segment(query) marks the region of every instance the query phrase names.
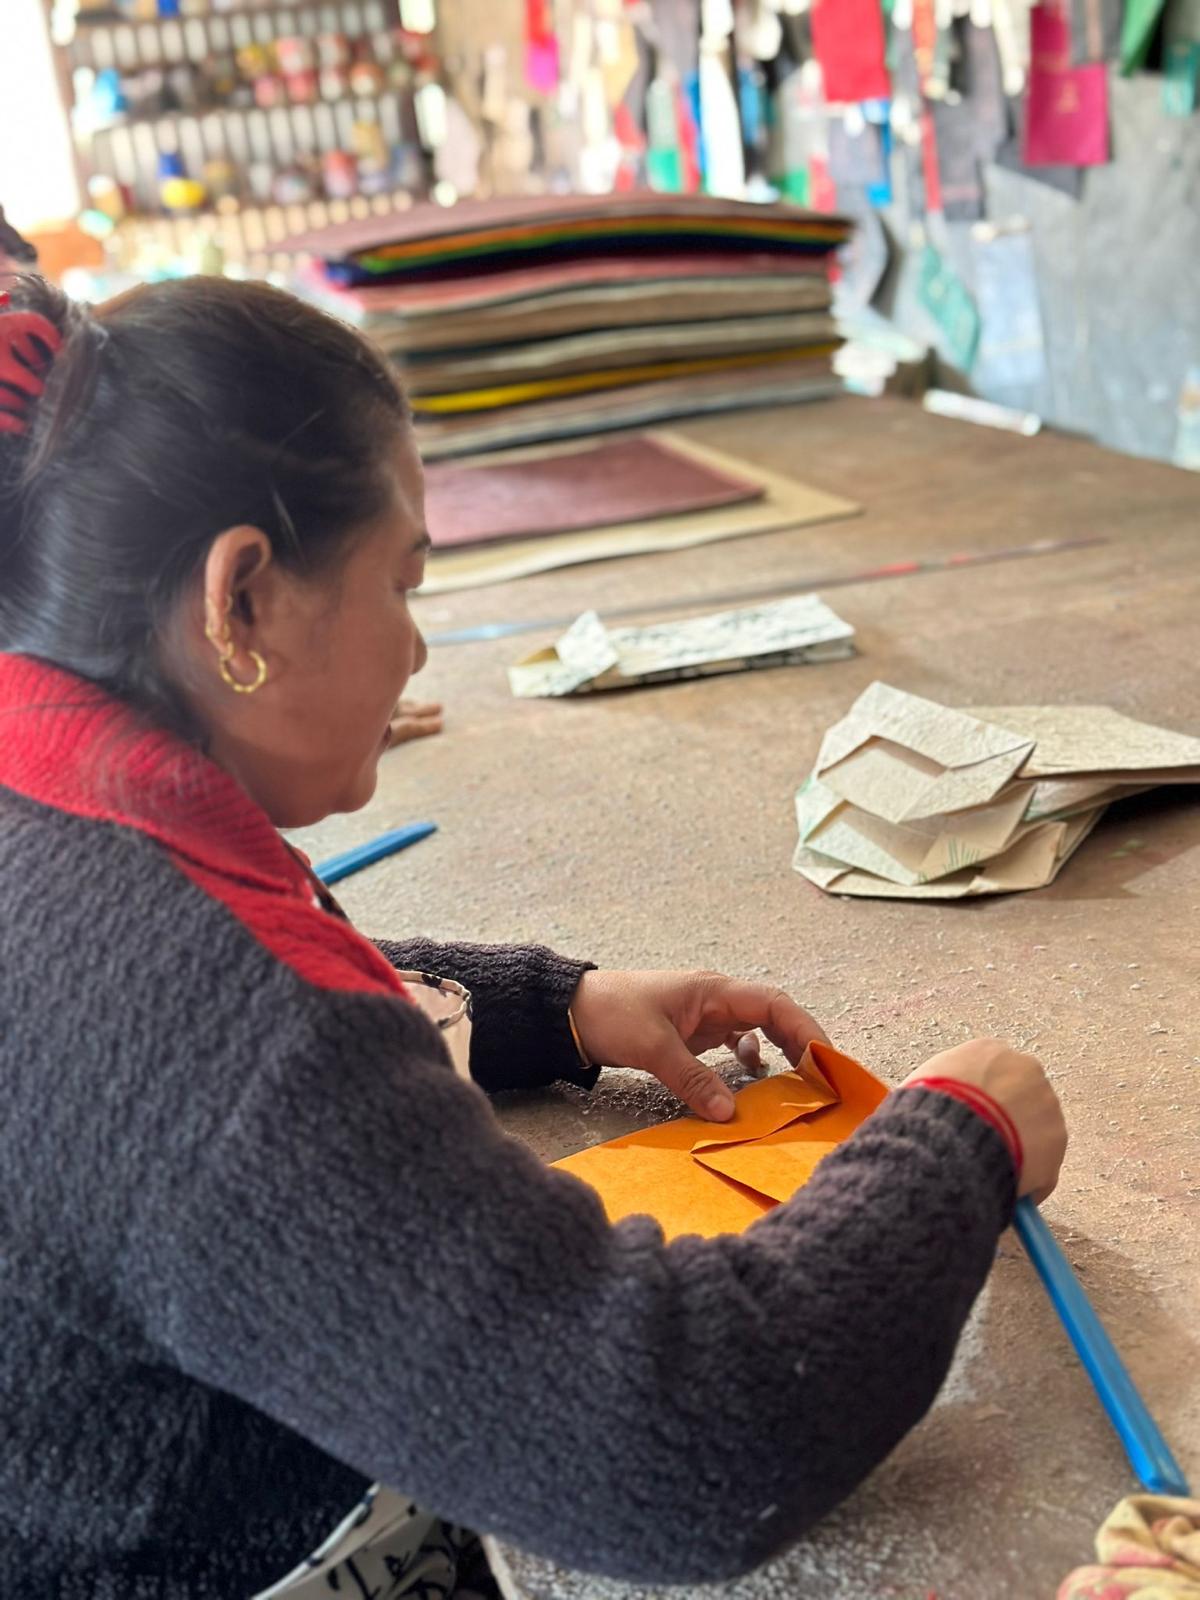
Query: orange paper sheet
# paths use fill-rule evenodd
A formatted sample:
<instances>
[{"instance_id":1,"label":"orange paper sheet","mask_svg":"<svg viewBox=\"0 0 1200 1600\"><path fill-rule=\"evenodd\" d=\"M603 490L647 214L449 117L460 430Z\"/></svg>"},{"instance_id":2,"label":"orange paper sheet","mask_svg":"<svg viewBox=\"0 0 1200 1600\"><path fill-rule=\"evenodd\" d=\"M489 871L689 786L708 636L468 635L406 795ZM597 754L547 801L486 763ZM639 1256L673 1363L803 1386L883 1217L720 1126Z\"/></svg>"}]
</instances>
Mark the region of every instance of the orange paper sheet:
<instances>
[{"instance_id":1,"label":"orange paper sheet","mask_svg":"<svg viewBox=\"0 0 1200 1600\"><path fill-rule=\"evenodd\" d=\"M612 1222L634 1215L652 1215L668 1239L691 1233L706 1237L739 1232L804 1186L820 1161L870 1116L887 1094L887 1088L858 1063L825 1045L813 1044L795 1070L759 1080L738 1093L734 1119L721 1125L686 1117L579 1152L555 1164L588 1183L599 1195Z\"/></svg>"}]
</instances>

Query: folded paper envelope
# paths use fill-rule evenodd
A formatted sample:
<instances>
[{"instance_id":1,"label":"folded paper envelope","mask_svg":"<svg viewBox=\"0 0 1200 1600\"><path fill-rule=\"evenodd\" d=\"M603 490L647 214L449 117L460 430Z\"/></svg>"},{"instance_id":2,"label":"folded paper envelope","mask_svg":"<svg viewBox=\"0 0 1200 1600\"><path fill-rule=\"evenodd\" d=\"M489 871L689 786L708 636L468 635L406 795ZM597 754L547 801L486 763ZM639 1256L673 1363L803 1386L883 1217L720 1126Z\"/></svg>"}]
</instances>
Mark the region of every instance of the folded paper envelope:
<instances>
[{"instance_id":1,"label":"folded paper envelope","mask_svg":"<svg viewBox=\"0 0 1200 1600\"><path fill-rule=\"evenodd\" d=\"M1029 822L1065 817L1142 793L1158 784L1185 780L1164 772L1142 772L1136 781L1118 781L1109 776L1036 780L1032 784L1032 791L1025 813L1025 820Z\"/></svg>"},{"instance_id":2,"label":"folded paper envelope","mask_svg":"<svg viewBox=\"0 0 1200 1600\"><path fill-rule=\"evenodd\" d=\"M912 886L939 879L999 855L1011 846L1032 825L1024 822L1034 785L1015 782L989 804L903 824L888 822L845 801L818 778L810 777L796 794L796 808L801 846L898 884Z\"/></svg>"},{"instance_id":3,"label":"folded paper envelope","mask_svg":"<svg viewBox=\"0 0 1200 1600\"><path fill-rule=\"evenodd\" d=\"M737 1094L734 1120L722 1125L687 1117L612 1140L554 1163L586 1182L599 1194L611 1222L635 1215L650 1215L660 1224L667 1239L689 1234L708 1237L741 1231L805 1184L822 1158L851 1135L885 1098L888 1089L857 1063L829 1046L813 1043L795 1070L759 1080Z\"/></svg>"},{"instance_id":4,"label":"folded paper envelope","mask_svg":"<svg viewBox=\"0 0 1200 1600\"><path fill-rule=\"evenodd\" d=\"M872 898L898 898L950 900L1036 889L1050 883L1097 823L1105 808L1101 806L1058 820L1044 821L1020 830L1015 842L993 859L937 879L908 887L811 850L801 841L793 859L793 868L822 889L836 894Z\"/></svg>"},{"instance_id":5,"label":"folded paper envelope","mask_svg":"<svg viewBox=\"0 0 1200 1600\"><path fill-rule=\"evenodd\" d=\"M635 628L607 628L594 610L581 615L555 645L524 658L509 669L510 686L517 697L558 697L760 668L844 659L854 653L854 630L814 595L801 595L768 604Z\"/></svg>"},{"instance_id":6,"label":"folded paper envelope","mask_svg":"<svg viewBox=\"0 0 1200 1600\"><path fill-rule=\"evenodd\" d=\"M1117 774L1146 783L1195 782L1200 776L1200 739L1125 716L1106 705L1058 705L972 709L971 716L1009 728L1037 744L1023 771L1024 776L1049 779L1087 775Z\"/></svg>"},{"instance_id":7,"label":"folded paper envelope","mask_svg":"<svg viewBox=\"0 0 1200 1600\"><path fill-rule=\"evenodd\" d=\"M860 695L845 718L827 732L816 763L815 773L834 794L895 825L984 804L995 800L1033 752L1035 739L876 682Z\"/></svg>"}]
</instances>

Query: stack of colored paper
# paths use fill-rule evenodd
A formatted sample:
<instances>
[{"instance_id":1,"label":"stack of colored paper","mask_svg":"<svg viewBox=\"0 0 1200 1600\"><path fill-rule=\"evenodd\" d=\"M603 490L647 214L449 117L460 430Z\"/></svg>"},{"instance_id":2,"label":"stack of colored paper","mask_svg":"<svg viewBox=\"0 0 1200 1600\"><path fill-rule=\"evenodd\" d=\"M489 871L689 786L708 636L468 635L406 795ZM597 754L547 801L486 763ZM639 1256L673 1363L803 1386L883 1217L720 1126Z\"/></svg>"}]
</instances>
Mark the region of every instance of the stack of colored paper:
<instances>
[{"instance_id":1,"label":"stack of colored paper","mask_svg":"<svg viewBox=\"0 0 1200 1600\"><path fill-rule=\"evenodd\" d=\"M1051 881L1113 801L1161 784L1200 783L1200 740L1128 718L1106 707L1078 705L952 709L875 682L824 738L815 768L795 797L800 838L793 865L810 881L835 894L896 898L951 899L1037 888Z\"/></svg>"},{"instance_id":2,"label":"stack of colored paper","mask_svg":"<svg viewBox=\"0 0 1200 1600\"><path fill-rule=\"evenodd\" d=\"M829 361L836 347L828 270L833 253L849 234L848 222L779 205L760 205L695 196L634 195L527 198L469 202L351 223L290 240L286 248L314 259L301 281L319 302L365 329L401 367L427 457L641 424L673 416L836 393Z\"/></svg>"}]
</instances>

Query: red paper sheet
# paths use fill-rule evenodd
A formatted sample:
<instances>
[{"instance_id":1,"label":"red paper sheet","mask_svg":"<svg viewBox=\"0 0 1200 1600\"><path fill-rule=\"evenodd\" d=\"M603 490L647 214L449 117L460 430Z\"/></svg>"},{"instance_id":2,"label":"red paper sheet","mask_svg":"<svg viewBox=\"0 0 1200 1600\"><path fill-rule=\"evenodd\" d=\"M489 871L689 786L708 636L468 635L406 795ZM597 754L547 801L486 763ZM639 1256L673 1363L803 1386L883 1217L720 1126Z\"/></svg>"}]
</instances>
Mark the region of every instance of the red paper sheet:
<instances>
[{"instance_id":1,"label":"red paper sheet","mask_svg":"<svg viewBox=\"0 0 1200 1600\"><path fill-rule=\"evenodd\" d=\"M1026 166L1088 166L1105 164L1109 160L1107 72L1103 63L1072 68L1070 25L1064 8L1058 3L1043 3L1031 12L1031 64L1025 110L1022 157Z\"/></svg>"},{"instance_id":2,"label":"red paper sheet","mask_svg":"<svg viewBox=\"0 0 1200 1600\"><path fill-rule=\"evenodd\" d=\"M925 207L928 212L941 212L943 208L943 198L934 119L927 102L923 102L924 108L920 115L922 169L925 188Z\"/></svg>"},{"instance_id":3,"label":"red paper sheet","mask_svg":"<svg viewBox=\"0 0 1200 1600\"><path fill-rule=\"evenodd\" d=\"M913 0L912 37L919 84L923 94L927 89L933 70L938 37L938 24L933 0Z\"/></svg>"},{"instance_id":4,"label":"red paper sheet","mask_svg":"<svg viewBox=\"0 0 1200 1600\"><path fill-rule=\"evenodd\" d=\"M540 536L709 509L763 498L762 485L730 476L645 436L636 436L518 461L428 464L425 471L426 515L435 550L485 543L507 538Z\"/></svg>"},{"instance_id":5,"label":"red paper sheet","mask_svg":"<svg viewBox=\"0 0 1200 1600\"><path fill-rule=\"evenodd\" d=\"M891 86L885 63L885 43L880 0L815 0L811 14L813 51L822 68L825 99L833 104L890 98Z\"/></svg>"}]
</instances>

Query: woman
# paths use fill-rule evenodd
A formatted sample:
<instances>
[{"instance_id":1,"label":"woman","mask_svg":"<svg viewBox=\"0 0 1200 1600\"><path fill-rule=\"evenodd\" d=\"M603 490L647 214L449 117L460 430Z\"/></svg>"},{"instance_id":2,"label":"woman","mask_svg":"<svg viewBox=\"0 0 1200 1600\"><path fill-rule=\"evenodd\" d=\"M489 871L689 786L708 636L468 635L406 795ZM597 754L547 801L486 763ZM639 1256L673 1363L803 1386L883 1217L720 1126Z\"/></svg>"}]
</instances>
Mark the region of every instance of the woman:
<instances>
[{"instance_id":1,"label":"woman","mask_svg":"<svg viewBox=\"0 0 1200 1600\"><path fill-rule=\"evenodd\" d=\"M960 1047L923 1069L936 1088L896 1093L798 1196L738 1237L664 1243L647 1218L610 1227L594 1194L502 1134L481 1091L564 1080L590 1086L601 1062L651 1070L703 1115L728 1117L730 1094L695 1055L760 1027L795 1060L820 1028L783 993L707 974L607 973L541 949L370 943L356 934L279 832L367 802L397 699L426 656L408 604L426 554L420 466L392 372L356 334L267 286L199 279L139 289L91 315L31 279L0 312L0 862L7 911L0 990L1 1323L0 1533L20 1594L119 1600L271 1593L436 1594L488 1585L470 1527L598 1571L652 1581L716 1580L765 1560L850 1492L930 1406L1018 1193L1049 1191L1066 1142L1057 1103L1036 1062L992 1042ZM294 1570L377 1481L388 1486L313 1564Z\"/></svg>"}]
</instances>

